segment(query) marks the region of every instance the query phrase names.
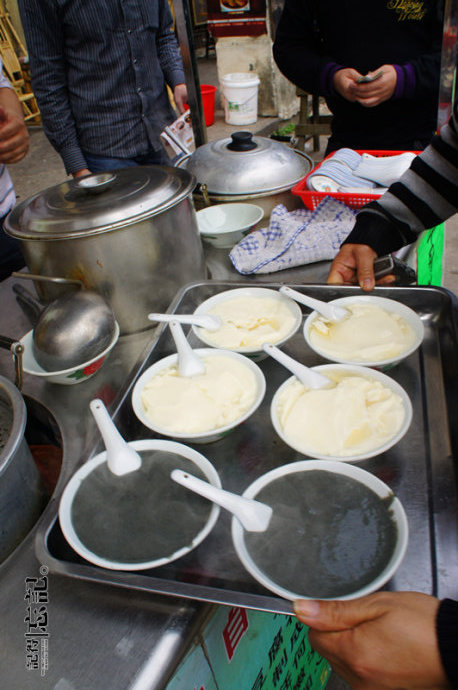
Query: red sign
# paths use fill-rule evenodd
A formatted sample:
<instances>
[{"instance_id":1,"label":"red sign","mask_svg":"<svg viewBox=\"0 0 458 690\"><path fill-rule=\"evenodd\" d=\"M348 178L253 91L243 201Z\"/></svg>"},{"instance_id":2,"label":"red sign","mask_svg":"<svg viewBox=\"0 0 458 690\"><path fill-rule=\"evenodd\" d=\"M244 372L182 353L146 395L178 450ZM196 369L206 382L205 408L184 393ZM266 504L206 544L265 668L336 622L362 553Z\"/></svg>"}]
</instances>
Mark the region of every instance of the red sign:
<instances>
[{"instance_id":1,"label":"red sign","mask_svg":"<svg viewBox=\"0 0 458 690\"><path fill-rule=\"evenodd\" d=\"M248 617L245 609L232 607L229 612L227 623L223 631L223 639L227 655L230 662L237 647L237 646L248 628Z\"/></svg>"}]
</instances>

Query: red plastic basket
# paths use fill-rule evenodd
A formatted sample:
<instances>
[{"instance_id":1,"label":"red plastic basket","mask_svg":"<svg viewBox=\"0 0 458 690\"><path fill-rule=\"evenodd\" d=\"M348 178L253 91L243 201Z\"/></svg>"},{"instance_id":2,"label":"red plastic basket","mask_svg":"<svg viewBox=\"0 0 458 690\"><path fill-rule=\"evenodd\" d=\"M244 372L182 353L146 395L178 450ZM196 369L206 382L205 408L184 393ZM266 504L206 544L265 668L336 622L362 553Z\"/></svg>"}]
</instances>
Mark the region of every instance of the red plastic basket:
<instances>
[{"instance_id":1,"label":"red plastic basket","mask_svg":"<svg viewBox=\"0 0 458 690\"><path fill-rule=\"evenodd\" d=\"M332 152L318 165L290 190L293 194L299 196L304 204L308 209L314 210L327 195L344 203L351 208L360 208L370 202L379 198L382 193L372 192L374 193L357 193L353 192L349 193L341 192L320 192L307 189L307 179L312 173L315 174L324 162L333 156L336 152ZM359 154L367 153L376 157L384 157L398 155L407 151L365 150L357 150ZM411 151L415 154L421 153L418 151Z\"/></svg>"}]
</instances>

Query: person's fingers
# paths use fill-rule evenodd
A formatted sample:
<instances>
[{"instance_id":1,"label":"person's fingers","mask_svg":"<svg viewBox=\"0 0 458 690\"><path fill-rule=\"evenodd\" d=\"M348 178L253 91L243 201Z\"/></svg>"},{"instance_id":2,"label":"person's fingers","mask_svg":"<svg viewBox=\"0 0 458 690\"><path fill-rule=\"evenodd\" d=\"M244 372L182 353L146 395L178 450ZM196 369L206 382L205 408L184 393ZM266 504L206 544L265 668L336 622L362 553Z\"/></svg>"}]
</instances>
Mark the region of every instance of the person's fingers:
<instances>
[{"instance_id":1,"label":"person's fingers","mask_svg":"<svg viewBox=\"0 0 458 690\"><path fill-rule=\"evenodd\" d=\"M328 284L335 284L339 285L344 284L345 281L342 272L342 266L338 263L333 262L327 280Z\"/></svg>"},{"instance_id":2,"label":"person's fingers","mask_svg":"<svg viewBox=\"0 0 458 690\"><path fill-rule=\"evenodd\" d=\"M294 609L296 616L299 620L315 630L333 632L348 630L364 622L377 618L386 611L386 599L374 595L348 601L339 600L331 601L299 600L294 601Z\"/></svg>"},{"instance_id":3,"label":"person's fingers","mask_svg":"<svg viewBox=\"0 0 458 690\"><path fill-rule=\"evenodd\" d=\"M374 266L374 261L377 255L375 251L370 247L366 245L357 245L355 252L356 262L356 267L357 279L360 286L364 291L370 291L375 287Z\"/></svg>"},{"instance_id":4,"label":"person's fingers","mask_svg":"<svg viewBox=\"0 0 458 690\"><path fill-rule=\"evenodd\" d=\"M377 280L377 285L390 285L396 282L396 276L392 274L388 274Z\"/></svg>"}]
</instances>

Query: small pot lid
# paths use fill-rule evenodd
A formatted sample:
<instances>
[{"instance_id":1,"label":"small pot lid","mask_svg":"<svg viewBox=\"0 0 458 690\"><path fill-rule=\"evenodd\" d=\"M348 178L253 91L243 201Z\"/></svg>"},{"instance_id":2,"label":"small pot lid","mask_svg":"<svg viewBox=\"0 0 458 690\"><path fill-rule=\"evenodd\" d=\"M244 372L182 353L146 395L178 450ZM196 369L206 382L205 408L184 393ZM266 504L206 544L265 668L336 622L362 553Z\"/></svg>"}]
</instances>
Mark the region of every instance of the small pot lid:
<instances>
[{"instance_id":1,"label":"small pot lid","mask_svg":"<svg viewBox=\"0 0 458 690\"><path fill-rule=\"evenodd\" d=\"M261 136L255 136L246 130L232 133L230 138L213 141L198 148L187 158L177 164L192 173L200 184L205 184L209 194L238 195L258 194L268 192L277 192L289 189L303 178L313 168L313 163L308 156L281 143Z\"/></svg>"},{"instance_id":2,"label":"small pot lid","mask_svg":"<svg viewBox=\"0 0 458 690\"><path fill-rule=\"evenodd\" d=\"M191 193L196 183L189 171L167 166L137 166L93 174L85 177L73 179L47 189L17 205L6 219L5 226L9 234L19 239L47 240L89 236L113 230L158 214L172 207Z\"/></svg>"}]
</instances>

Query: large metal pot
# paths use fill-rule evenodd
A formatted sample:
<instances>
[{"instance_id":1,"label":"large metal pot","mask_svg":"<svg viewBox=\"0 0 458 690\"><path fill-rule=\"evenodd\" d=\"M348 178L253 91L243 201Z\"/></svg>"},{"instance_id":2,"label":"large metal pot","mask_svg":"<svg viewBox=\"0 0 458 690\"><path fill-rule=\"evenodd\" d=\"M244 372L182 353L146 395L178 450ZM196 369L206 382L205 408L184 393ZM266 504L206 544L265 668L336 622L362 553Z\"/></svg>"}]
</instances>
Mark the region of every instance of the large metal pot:
<instances>
[{"instance_id":1,"label":"large metal pot","mask_svg":"<svg viewBox=\"0 0 458 690\"><path fill-rule=\"evenodd\" d=\"M282 143L260 136L255 136L250 132L242 131L233 133L230 138L213 141L198 148L193 153L183 157L178 161L177 165L191 172L198 182L198 186L194 192L196 208L202 208L205 204L218 203L241 202L255 203L264 209L264 220L268 218L273 208L280 203L292 210L302 205L300 198L291 194L290 190L298 182L313 168L313 161L303 152L293 149Z\"/></svg>"},{"instance_id":2,"label":"large metal pot","mask_svg":"<svg viewBox=\"0 0 458 690\"><path fill-rule=\"evenodd\" d=\"M17 205L4 222L7 233L20 240L26 263L32 274L77 279L105 297L113 309L122 333L137 332L152 326L147 317L148 311L163 311L183 284L206 277L203 251L197 228L192 195L196 182L190 172L167 166L142 166L117 170L68 181L48 189ZM35 286L41 299L47 302L62 295L62 287L51 283L36 282Z\"/></svg>"},{"instance_id":3,"label":"large metal pot","mask_svg":"<svg viewBox=\"0 0 458 690\"><path fill-rule=\"evenodd\" d=\"M23 539L34 524L43 510L45 498L41 477L24 436L27 416L25 403L17 388L6 379L0 375L0 563L8 556Z\"/></svg>"}]
</instances>

